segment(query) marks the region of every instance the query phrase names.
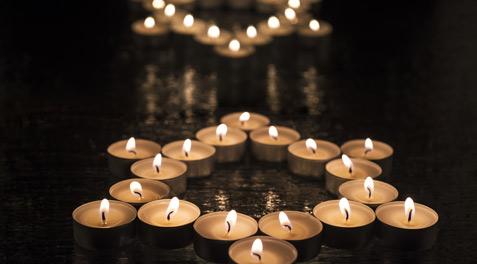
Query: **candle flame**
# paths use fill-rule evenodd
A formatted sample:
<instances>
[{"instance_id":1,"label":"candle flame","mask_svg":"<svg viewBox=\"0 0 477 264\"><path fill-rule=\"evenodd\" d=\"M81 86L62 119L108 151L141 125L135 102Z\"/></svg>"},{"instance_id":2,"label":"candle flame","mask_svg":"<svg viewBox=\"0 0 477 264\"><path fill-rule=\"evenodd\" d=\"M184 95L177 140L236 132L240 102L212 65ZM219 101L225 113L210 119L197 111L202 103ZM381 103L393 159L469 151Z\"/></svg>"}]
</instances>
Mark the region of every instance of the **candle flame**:
<instances>
[{"instance_id":1,"label":"candle flame","mask_svg":"<svg viewBox=\"0 0 477 264\"><path fill-rule=\"evenodd\" d=\"M109 201L105 198L101 201L100 205L100 209L99 210L101 222L105 225L107 224L107 220L109 212L110 206Z\"/></svg>"},{"instance_id":2,"label":"candle flame","mask_svg":"<svg viewBox=\"0 0 477 264\"><path fill-rule=\"evenodd\" d=\"M135 181L132 181L130 184L130 189L131 193L139 199L142 199L143 195L143 191L142 186L139 182Z\"/></svg>"},{"instance_id":3,"label":"candle flame","mask_svg":"<svg viewBox=\"0 0 477 264\"><path fill-rule=\"evenodd\" d=\"M252 244L251 251L252 258L253 257L254 257L258 259L260 262L262 257L261 257L263 250L263 244L261 240L262 239L257 238L257 240L256 238Z\"/></svg>"},{"instance_id":4,"label":"candle flame","mask_svg":"<svg viewBox=\"0 0 477 264\"><path fill-rule=\"evenodd\" d=\"M277 140L278 138L278 131L276 127L274 126L270 126L268 131L269 135L272 139Z\"/></svg>"},{"instance_id":5,"label":"candle flame","mask_svg":"<svg viewBox=\"0 0 477 264\"><path fill-rule=\"evenodd\" d=\"M166 3L162 0L153 0L152 3L152 7L155 9L160 9L164 8L165 4Z\"/></svg>"},{"instance_id":6,"label":"candle flame","mask_svg":"<svg viewBox=\"0 0 477 264\"><path fill-rule=\"evenodd\" d=\"M183 21L183 25L188 28L193 26L194 22L194 18L193 15L189 14L188 14L184 17Z\"/></svg>"},{"instance_id":7,"label":"candle flame","mask_svg":"<svg viewBox=\"0 0 477 264\"><path fill-rule=\"evenodd\" d=\"M164 12L165 16L170 17L174 16L176 11L176 9L174 5L172 4L167 4L164 9Z\"/></svg>"},{"instance_id":8,"label":"candle flame","mask_svg":"<svg viewBox=\"0 0 477 264\"><path fill-rule=\"evenodd\" d=\"M313 19L311 21L310 19L309 26L312 31L318 31L320 29L320 25L318 21L319 20Z\"/></svg>"},{"instance_id":9,"label":"candle flame","mask_svg":"<svg viewBox=\"0 0 477 264\"><path fill-rule=\"evenodd\" d=\"M365 190L368 194L368 198L371 198L374 191L374 182L372 178L368 176L365 180L364 183L364 188Z\"/></svg>"},{"instance_id":10,"label":"candle flame","mask_svg":"<svg viewBox=\"0 0 477 264\"><path fill-rule=\"evenodd\" d=\"M244 112L239 116L239 120L242 124L243 123L249 120L250 118L250 113L248 112Z\"/></svg>"},{"instance_id":11,"label":"candle flame","mask_svg":"<svg viewBox=\"0 0 477 264\"><path fill-rule=\"evenodd\" d=\"M126 147L125 148L127 152L132 152L130 153L136 154L136 142L134 137L130 137L132 138L129 138L126 144Z\"/></svg>"},{"instance_id":12,"label":"candle flame","mask_svg":"<svg viewBox=\"0 0 477 264\"><path fill-rule=\"evenodd\" d=\"M294 20L295 18L296 20L296 12L291 8L286 8L284 12L286 18L290 21Z\"/></svg>"},{"instance_id":13,"label":"candle flame","mask_svg":"<svg viewBox=\"0 0 477 264\"><path fill-rule=\"evenodd\" d=\"M246 33L248 38L255 38L257 35L257 29L252 25L251 25L247 27Z\"/></svg>"},{"instance_id":14,"label":"candle flame","mask_svg":"<svg viewBox=\"0 0 477 264\"><path fill-rule=\"evenodd\" d=\"M237 213L235 210L231 210L227 215L225 221L225 229L227 234L229 234L231 232L237 221Z\"/></svg>"},{"instance_id":15,"label":"candle flame","mask_svg":"<svg viewBox=\"0 0 477 264\"><path fill-rule=\"evenodd\" d=\"M373 143L371 139L370 138L366 138L365 141L365 154L366 154L371 151L373 150Z\"/></svg>"},{"instance_id":16,"label":"candle flame","mask_svg":"<svg viewBox=\"0 0 477 264\"><path fill-rule=\"evenodd\" d=\"M147 17L144 21L144 26L149 29L153 28L155 25L155 21L153 17Z\"/></svg>"},{"instance_id":17,"label":"candle flame","mask_svg":"<svg viewBox=\"0 0 477 264\"><path fill-rule=\"evenodd\" d=\"M240 49L240 42L236 39L232 39L229 43L229 49L235 52L239 51Z\"/></svg>"},{"instance_id":18,"label":"candle flame","mask_svg":"<svg viewBox=\"0 0 477 264\"><path fill-rule=\"evenodd\" d=\"M316 141L311 138L308 138L305 142L306 147L308 150L309 151L314 154L316 153L317 147Z\"/></svg>"},{"instance_id":19,"label":"candle flame","mask_svg":"<svg viewBox=\"0 0 477 264\"><path fill-rule=\"evenodd\" d=\"M183 147L182 148L185 156L188 157L192 147L192 141L190 139L186 139L183 144Z\"/></svg>"},{"instance_id":20,"label":"candle flame","mask_svg":"<svg viewBox=\"0 0 477 264\"><path fill-rule=\"evenodd\" d=\"M301 4L301 1L299 0L288 0L288 6L292 8L296 9L300 8Z\"/></svg>"},{"instance_id":21,"label":"candle flame","mask_svg":"<svg viewBox=\"0 0 477 264\"><path fill-rule=\"evenodd\" d=\"M352 173L352 170L353 164L350 158L345 154L343 154L342 157L342 161L346 168L348 169L349 173Z\"/></svg>"},{"instance_id":22,"label":"candle flame","mask_svg":"<svg viewBox=\"0 0 477 264\"><path fill-rule=\"evenodd\" d=\"M220 31L219 27L215 25L211 25L208 29L207 34L209 38L218 38L220 35Z\"/></svg>"},{"instance_id":23,"label":"candle flame","mask_svg":"<svg viewBox=\"0 0 477 264\"><path fill-rule=\"evenodd\" d=\"M162 156L160 153L156 155L153 161L153 168L157 171L155 172L159 173L161 168L162 162Z\"/></svg>"},{"instance_id":24,"label":"candle flame","mask_svg":"<svg viewBox=\"0 0 477 264\"><path fill-rule=\"evenodd\" d=\"M415 205L412 198L408 197L407 197L404 203L404 206L405 216L408 222L411 222L414 217L415 213Z\"/></svg>"},{"instance_id":25,"label":"candle flame","mask_svg":"<svg viewBox=\"0 0 477 264\"><path fill-rule=\"evenodd\" d=\"M288 231L291 232L292 228L292 225L288 217L285 212L281 211L279 213L279 221L281 226Z\"/></svg>"},{"instance_id":26,"label":"candle flame","mask_svg":"<svg viewBox=\"0 0 477 264\"><path fill-rule=\"evenodd\" d=\"M278 29L276 28L280 27L280 23L279 19L275 16L272 16L268 19L267 23L269 28L274 29Z\"/></svg>"},{"instance_id":27,"label":"candle flame","mask_svg":"<svg viewBox=\"0 0 477 264\"><path fill-rule=\"evenodd\" d=\"M341 198L339 202L339 208L346 222L347 221L350 219L351 215L351 210L350 205L348 199L344 198Z\"/></svg>"},{"instance_id":28,"label":"candle flame","mask_svg":"<svg viewBox=\"0 0 477 264\"><path fill-rule=\"evenodd\" d=\"M165 216L168 221L178 212L179 208L179 200L177 197L173 197L170 201L168 206L166 212Z\"/></svg>"},{"instance_id":29,"label":"candle flame","mask_svg":"<svg viewBox=\"0 0 477 264\"><path fill-rule=\"evenodd\" d=\"M228 128L227 127L225 124L219 124L221 125L217 126L216 131L216 135L221 142L225 136L226 136Z\"/></svg>"}]
</instances>

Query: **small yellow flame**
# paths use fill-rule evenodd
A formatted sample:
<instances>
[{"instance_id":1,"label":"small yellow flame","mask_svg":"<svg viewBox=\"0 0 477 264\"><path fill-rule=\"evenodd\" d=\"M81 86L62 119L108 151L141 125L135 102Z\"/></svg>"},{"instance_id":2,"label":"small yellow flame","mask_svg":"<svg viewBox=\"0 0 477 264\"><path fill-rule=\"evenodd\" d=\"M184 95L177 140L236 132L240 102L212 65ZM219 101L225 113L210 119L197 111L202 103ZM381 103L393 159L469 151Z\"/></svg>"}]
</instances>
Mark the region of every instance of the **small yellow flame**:
<instances>
[{"instance_id":1,"label":"small yellow flame","mask_svg":"<svg viewBox=\"0 0 477 264\"><path fill-rule=\"evenodd\" d=\"M348 221L350 219L351 215L351 210L350 205L348 199L344 198L341 198L339 202L339 207L340 211L343 216L345 220L346 221Z\"/></svg>"},{"instance_id":2,"label":"small yellow flame","mask_svg":"<svg viewBox=\"0 0 477 264\"><path fill-rule=\"evenodd\" d=\"M342 161L346 168L350 171L352 170L353 164L350 158L345 154L343 154L342 157Z\"/></svg>"},{"instance_id":3,"label":"small yellow flame","mask_svg":"<svg viewBox=\"0 0 477 264\"><path fill-rule=\"evenodd\" d=\"M316 31L320 30L320 25L318 21L319 20L313 19L311 21L310 19L309 26L312 31Z\"/></svg>"},{"instance_id":4,"label":"small yellow flame","mask_svg":"<svg viewBox=\"0 0 477 264\"><path fill-rule=\"evenodd\" d=\"M175 214L177 214L177 213L179 209L179 200L177 197L173 197L170 201L168 206L166 212L165 216L168 221L170 221Z\"/></svg>"},{"instance_id":5,"label":"small yellow flame","mask_svg":"<svg viewBox=\"0 0 477 264\"><path fill-rule=\"evenodd\" d=\"M182 148L185 155L186 156L188 156L191 150L192 145L192 141L190 139L186 139L183 144L183 147Z\"/></svg>"},{"instance_id":6,"label":"small yellow flame","mask_svg":"<svg viewBox=\"0 0 477 264\"><path fill-rule=\"evenodd\" d=\"M232 39L229 43L229 49L235 52L239 51L240 49L240 42L236 39Z\"/></svg>"},{"instance_id":7,"label":"small yellow flame","mask_svg":"<svg viewBox=\"0 0 477 264\"><path fill-rule=\"evenodd\" d=\"M296 19L296 12L291 8L286 8L284 12L286 18L290 21L292 21Z\"/></svg>"},{"instance_id":8,"label":"small yellow flame","mask_svg":"<svg viewBox=\"0 0 477 264\"><path fill-rule=\"evenodd\" d=\"M299 0L288 0L288 6L292 8L296 9L300 8L301 4L301 1Z\"/></svg>"},{"instance_id":9,"label":"small yellow flame","mask_svg":"<svg viewBox=\"0 0 477 264\"><path fill-rule=\"evenodd\" d=\"M188 28L192 27L194 23L194 19L193 15L189 14L188 14L184 17L183 21L183 25Z\"/></svg>"},{"instance_id":10,"label":"small yellow flame","mask_svg":"<svg viewBox=\"0 0 477 264\"><path fill-rule=\"evenodd\" d=\"M250 118L250 113L248 112L243 112L239 117L239 121L241 122L245 122L249 120Z\"/></svg>"},{"instance_id":11,"label":"small yellow flame","mask_svg":"<svg viewBox=\"0 0 477 264\"><path fill-rule=\"evenodd\" d=\"M158 172L160 171L162 163L162 156L160 153L156 155L153 161L153 169L154 169Z\"/></svg>"},{"instance_id":12,"label":"small yellow flame","mask_svg":"<svg viewBox=\"0 0 477 264\"><path fill-rule=\"evenodd\" d=\"M271 16L268 20L267 23L269 28L274 29L276 29L280 27L280 23L279 19L275 16Z\"/></svg>"},{"instance_id":13,"label":"small yellow flame","mask_svg":"<svg viewBox=\"0 0 477 264\"><path fill-rule=\"evenodd\" d=\"M260 262L262 257L261 257L263 250L263 244L261 240L262 239L256 238L252 244L251 251L251 253L250 251L252 257L257 258L258 262L259 260Z\"/></svg>"},{"instance_id":14,"label":"small yellow flame","mask_svg":"<svg viewBox=\"0 0 477 264\"><path fill-rule=\"evenodd\" d=\"M99 214L100 214L100 218L103 224L106 224L109 212L110 206L109 201L105 198L101 201L100 205Z\"/></svg>"},{"instance_id":15,"label":"small yellow flame","mask_svg":"<svg viewBox=\"0 0 477 264\"><path fill-rule=\"evenodd\" d=\"M231 210L227 215L224 223L225 225L225 229L227 234L229 234L231 232L237 221L237 213L235 210Z\"/></svg>"},{"instance_id":16,"label":"small yellow flame","mask_svg":"<svg viewBox=\"0 0 477 264\"><path fill-rule=\"evenodd\" d=\"M135 181L132 181L130 184L130 189L131 193L139 199L141 199L143 196L143 191L142 186L139 182Z\"/></svg>"},{"instance_id":17,"label":"small yellow flame","mask_svg":"<svg viewBox=\"0 0 477 264\"><path fill-rule=\"evenodd\" d=\"M408 222L411 222L414 217L415 213L415 205L412 198L408 197L407 197L404 203L404 206L405 216Z\"/></svg>"},{"instance_id":18,"label":"small yellow flame","mask_svg":"<svg viewBox=\"0 0 477 264\"><path fill-rule=\"evenodd\" d=\"M365 180L364 183L364 188L366 192L367 194L368 192L368 198L371 198L374 191L374 182L372 178L368 176Z\"/></svg>"},{"instance_id":19,"label":"small yellow flame","mask_svg":"<svg viewBox=\"0 0 477 264\"><path fill-rule=\"evenodd\" d=\"M366 153L373 150L374 146L373 148L373 143L371 139L370 138L366 138L365 141L365 153Z\"/></svg>"},{"instance_id":20,"label":"small yellow flame","mask_svg":"<svg viewBox=\"0 0 477 264\"><path fill-rule=\"evenodd\" d=\"M133 154L136 150L136 142L134 137L131 137L127 142L126 146L125 148L127 152L133 152Z\"/></svg>"},{"instance_id":21,"label":"small yellow flame","mask_svg":"<svg viewBox=\"0 0 477 264\"><path fill-rule=\"evenodd\" d=\"M174 5L172 4L167 4L164 9L164 12L165 16L170 17L174 16L176 11L176 9Z\"/></svg>"},{"instance_id":22,"label":"small yellow flame","mask_svg":"<svg viewBox=\"0 0 477 264\"><path fill-rule=\"evenodd\" d=\"M311 138L308 138L305 142L306 147L308 150L309 151L314 154L315 152L316 154L317 146L316 141Z\"/></svg>"},{"instance_id":23,"label":"small yellow flame","mask_svg":"<svg viewBox=\"0 0 477 264\"><path fill-rule=\"evenodd\" d=\"M277 128L274 126L270 126L268 132L270 137L274 139L275 140L279 139L278 138L278 134L279 136Z\"/></svg>"},{"instance_id":24,"label":"small yellow flame","mask_svg":"<svg viewBox=\"0 0 477 264\"><path fill-rule=\"evenodd\" d=\"M164 8L165 4L166 3L162 0L153 0L152 3L152 7L157 10L160 9Z\"/></svg>"},{"instance_id":25,"label":"small yellow flame","mask_svg":"<svg viewBox=\"0 0 477 264\"><path fill-rule=\"evenodd\" d=\"M257 35L257 29L252 25L251 25L247 27L246 33L248 38L255 38Z\"/></svg>"},{"instance_id":26,"label":"small yellow flame","mask_svg":"<svg viewBox=\"0 0 477 264\"><path fill-rule=\"evenodd\" d=\"M219 124L221 125L217 126L216 131L216 135L218 139L219 137L219 140L223 140L223 139L226 135L228 130L227 125L223 124Z\"/></svg>"},{"instance_id":27,"label":"small yellow flame","mask_svg":"<svg viewBox=\"0 0 477 264\"><path fill-rule=\"evenodd\" d=\"M291 232L292 228L292 225L288 217L285 212L281 211L279 213L279 221L281 226L288 231Z\"/></svg>"},{"instance_id":28,"label":"small yellow flame","mask_svg":"<svg viewBox=\"0 0 477 264\"><path fill-rule=\"evenodd\" d=\"M211 25L208 29L207 34L209 38L218 38L220 35L220 31L219 27L215 25Z\"/></svg>"}]
</instances>

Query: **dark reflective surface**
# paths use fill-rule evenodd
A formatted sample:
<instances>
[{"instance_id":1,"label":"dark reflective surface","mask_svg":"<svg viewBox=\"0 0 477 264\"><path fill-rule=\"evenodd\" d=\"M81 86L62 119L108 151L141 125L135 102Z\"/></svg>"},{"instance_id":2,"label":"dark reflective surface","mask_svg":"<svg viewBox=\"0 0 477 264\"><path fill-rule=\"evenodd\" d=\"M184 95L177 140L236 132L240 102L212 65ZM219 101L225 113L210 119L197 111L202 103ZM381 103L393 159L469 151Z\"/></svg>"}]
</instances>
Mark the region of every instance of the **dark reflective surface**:
<instances>
[{"instance_id":1,"label":"dark reflective surface","mask_svg":"<svg viewBox=\"0 0 477 264\"><path fill-rule=\"evenodd\" d=\"M424 1L418 4L326 1L320 13L336 27L327 64L308 51L297 49L282 51L284 55L255 60L254 71L225 71L199 51L197 61L179 56L196 49L179 50L171 48L146 50L137 45L128 29L134 13L128 12L127 1L94 1L76 7L37 2L27 7L12 3L5 8L3 30L7 40L1 44L3 55L0 59L0 130L2 136L0 166L1 219L0 262L107 263L201 262L190 247L174 251L152 250L138 245L109 257L75 248L72 238L71 211L80 204L106 196L109 186L115 182L106 166L105 149L113 141L133 135L156 140L162 144L192 136L198 129L217 123L220 116L228 112L248 109L268 115L274 123L295 128L305 137L317 137L341 143L348 139L370 136L387 142L396 148L392 183L399 189L402 198L409 196L436 209L440 216L440 233L436 248L425 252L399 252L382 249L375 241L364 249L353 251L323 248L319 257L311 262L322 263L471 262L475 256L474 244L476 235L476 142L477 92L475 88L476 37L473 29L475 9L473 2ZM195 203L205 212L234 209L257 218L269 212L284 209L309 211L319 202L331 198L321 182L310 181L291 175L284 164L261 164L248 157L239 164L220 166L210 178L190 181L185 198ZM229 17L225 25L233 26L234 19Z\"/></svg>"}]
</instances>

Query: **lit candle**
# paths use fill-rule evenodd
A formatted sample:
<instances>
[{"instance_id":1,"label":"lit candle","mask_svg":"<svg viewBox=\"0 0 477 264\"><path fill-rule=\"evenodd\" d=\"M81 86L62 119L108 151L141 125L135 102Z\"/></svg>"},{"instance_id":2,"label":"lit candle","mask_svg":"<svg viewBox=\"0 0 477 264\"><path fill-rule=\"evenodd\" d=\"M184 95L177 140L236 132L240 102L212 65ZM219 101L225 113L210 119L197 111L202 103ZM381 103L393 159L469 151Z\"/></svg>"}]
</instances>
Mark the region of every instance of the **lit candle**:
<instances>
[{"instance_id":1,"label":"lit candle","mask_svg":"<svg viewBox=\"0 0 477 264\"><path fill-rule=\"evenodd\" d=\"M294 26L298 26L300 27L307 23L310 19L310 15L307 13L299 13L294 9L290 7L288 7L284 9L284 11L279 16L280 20L285 22Z\"/></svg>"},{"instance_id":2,"label":"lit candle","mask_svg":"<svg viewBox=\"0 0 477 264\"><path fill-rule=\"evenodd\" d=\"M300 44L310 48L314 47L325 48L324 45L330 40L330 36L333 30L332 24L322 20L312 19L307 23L305 23L300 26L298 30L298 37Z\"/></svg>"},{"instance_id":3,"label":"lit candle","mask_svg":"<svg viewBox=\"0 0 477 264\"><path fill-rule=\"evenodd\" d=\"M252 151L255 157L259 160L265 161L278 162L283 161L287 159L287 149L289 145L295 142L300 139L300 135L297 131L287 127L279 126L277 127L273 126L260 128L255 130L250 133L250 138L252 142Z\"/></svg>"},{"instance_id":4,"label":"lit candle","mask_svg":"<svg viewBox=\"0 0 477 264\"><path fill-rule=\"evenodd\" d=\"M346 181L358 179L364 179L369 176L375 178L381 175L382 171L379 165L373 162L367 160L361 159L351 159L344 153L340 159L335 159L327 163L325 167L325 175L326 189L333 194L338 195L338 189L340 185Z\"/></svg>"},{"instance_id":5,"label":"lit candle","mask_svg":"<svg viewBox=\"0 0 477 264\"><path fill-rule=\"evenodd\" d=\"M269 118L263 115L257 113L249 112L237 112L235 113L227 114L220 119L221 123L223 123L230 127L238 128L244 131L249 132L256 129L263 127L268 126L270 122Z\"/></svg>"},{"instance_id":6,"label":"lit candle","mask_svg":"<svg viewBox=\"0 0 477 264\"><path fill-rule=\"evenodd\" d=\"M219 126L208 127L200 130L196 133L196 138L200 141L204 143L215 147L216 151L216 161L220 163L225 162L234 162L238 161L242 158L245 151L247 136L247 134L238 128L228 127L224 124L220 124Z\"/></svg>"},{"instance_id":7,"label":"lit candle","mask_svg":"<svg viewBox=\"0 0 477 264\"><path fill-rule=\"evenodd\" d=\"M132 31L140 37L136 40L144 42L144 44L151 45L159 44L165 41L168 36L169 30L166 26L156 23L156 20L152 17L148 17L143 20L138 20L132 24Z\"/></svg>"},{"instance_id":8,"label":"lit candle","mask_svg":"<svg viewBox=\"0 0 477 264\"><path fill-rule=\"evenodd\" d=\"M175 141L168 144L164 146L163 150L163 154L168 157L173 159L182 161L186 163L188 168L187 173L186 173L188 177L202 177L207 176L211 174L214 168L215 156L216 151L215 147L211 146L195 140L187 139L183 141Z\"/></svg>"},{"instance_id":9,"label":"lit candle","mask_svg":"<svg viewBox=\"0 0 477 264\"><path fill-rule=\"evenodd\" d=\"M164 0L146 0L148 1L143 1L143 6L147 11L154 12L159 12L164 8L166 4L165 4Z\"/></svg>"},{"instance_id":10,"label":"lit candle","mask_svg":"<svg viewBox=\"0 0 477 264\"><path fill-rule=\"evenodd\" d=\"M371 208L375 208L380 205L386 203L393 201L398 198L398 192L396 188L389 184L381 181L377 181L372 179L370 176L365 179L361 179L344 182L339 188L339 192L340 196L345 197L350 200L356 201L367 205L371 207Z\"/></svg>"},{"instance_id":11,"label":"lit candle","mask_svg":"<svg viewBox=\"0 0 477 264\"><path fill-rule=\"evenodd\" d=\"M431 208L418 203L414 203L412 199L408 197L405 201L397 201L384 204L379 206L376 210L376 214L378 221L377 233L378 237L383 244L387 246L409 250L423 250L431 248L435 243L438 233L438 228L437 224L439 219L438 214Z\"/></svg>"},{"instance_id":12,"label":"lit candle","mask_svg":"<svg viewBox=\"0 0 477 264\"><path fill-rule=\"evenodd\" d=\"M373 210L367 206L363 204L343 198L339 200L333 200L322 202L315 206L312 213L323 223L324 227L323 238L326 245L337 248L355 248L363 246L368 242L372 235L373 224L376 217Z\"/></svg>"},{"instance_id":13,"label":"lit candle","mask_svg":"<svg viewBox=\"0 0 477 264\"><path fill-rule=\"evenodd\" d=\"M309 139L296 142L292 144L288 148L288 166L291 172L303 176L309 176L319 178L321 178L324 172L325 164L329 161L339 156L341 151L337 145L331 142L322 140L316 140L309 138Z\"/></svg>"},{"instance_id":14,"label":"lit candle","mask_svg":"<svg viewBox=\"0 0 477 264\"><path fill-rule=\"evenodd\" d=\"M171 189L171 193L175 195L183 194L186 190L187 184L187 177L186 173L187 169L187 166L184 162L172 159L162 157L162 154L157 154L155 158L151 158L138 161L131 165L131 172L134 176L147 179L158 180L168 185Z\"/></svg>"},{"instance_id":15,"label":"lit candle","mask_svg":"<svg viewBox=\"0 0 477 264\"><path fill-rule=\"evenodd\" d=\"M311 5L311 1L309 0L288 0L287 3L287 7L292 9L296 11L296 12L303 13L309 10Z\"/></svg>"},{"instance_id":16,"label":"lit candle","mask_svg":"<svg viewBox=\"0 0 477 264\"><path fill-rule=\"evenodd\" d=\"M194 248L197 255L206 260L220 263L228 261L228 248L233 242L256 234L258 230L257 222L252 218L244 214L238 213L234 210L227 212L214 212L203 215L194 223L194 228L196 235L194 242Z\"/></svg>"},{"instance_id":17,"label":"lit candle","mask_svg":"<svg viewBox=\"0 0 477 264\"><path fill-rule=\"evenodd\" d=\"M193 227L193 223L200 215L200 210L197 206L190 202L173 197L172 199L166 199L153 201L146 204L141 207L138 212L139 225L138 228L138 238L144 243L151 246L155 246L163 248L179 248L187 246L192 242L194 234Z\"/></svg>"},{"instance_id":18,"label":"lit candle","mask_svg":"<svg viewBox=\"0 0 477 264\"><path fill-rule=\"evenodd\" d=\"M175 20L177 20L184 17L184 15L183 11L178 10L174 4L172 3L167 3L164 8L156 12L156 20L160 22L162 25L166 25L178 22Z\"/></svg>"},{"instance_id":19,"label":"lit candle","mask_svg":"<svg viewBox=\"0 0 477 264\"><path fill-rule=\"evenodd\" d=\"M188 14L184 16L182 20L179 20L172 24L172 31L177 34L189 36L192 36L201 33L205 28L205 24L202 20L196 19L192 14Z\"/></svg>"},{"instance_id":20,"label":"lit candle","mask_svg":"<svg viewBox=\"0 0 477 264\"><path fill-rule=\"evenodd\" d=\"M295 262L297 258L297 251L293 245L286 241L266 236L255 236L243 239L242 239L235 242L231 245L228 252L230 258L233 263L250 263L273 264L290 264Z\"/></svg>"},{"instance_id":21,"label":"lit candle","mask_svg":"<svg viewBox=\"0 0 477 264\"><path fill-rule=\"evenodd\" d=\"M266 45L270 43L272 39L269 35L263 34L260 31L259 33L256 27L252 25L249 25L244 32L244 30L237 32L237 38L240 42L250 46L255 46L258 48Z\"/></svg>"},{"instance_id":22,"label":"lit candle","mask_svg":"<svg viewBox=\"0 0 477 264\"><path fill-rule=\"evenodd\" d=\"M73 232L75 240L81 247L88 249L94 249L117 248L127 245L133 242L134 238L134 220L136 217L136 209L129 204L119 201L104 199L87 203L80 206L75 209L72 214L73 222Z\"/></svg>"},{"instance_id":23,"label":"lit candle","mask_svg":"<svg viewBox=\"0 0 477 264\"><path fill-rule=\"evenodd\" d=\"M270 16L267 21L263 21L259 23L259 30L265 34L272 36L275 38L285 37L290 36L294 32L294 28L288 23L281 23L278 17L274 16Z\"/></svg>"},{"instance_id":24,"label":"lit candle","mask_svg":"<svg viewBox=\"0 0 477 264\"><path fill-rule=\"evenodd\" d=\"M231 33L223 29L220 29L217 25L213 24L207 28L205 32L201 32L196 34L195 36L195 40L204 45L209 46L218 46L227 45L230 40L232 37Z\"/></svg>"},{"instance_id":25,"label":"lit candle","mask_svg":"<svg viewBox=\"0 0 477 264\"><path fill-rule=\"evenodd\" d=\"M317 256L321 247L321 234L323 227L320 221L316 218L307 213L295 211L282 211L268 214L259 219L258 223L260 232L275 238L285 240L294 245L298 252L298 257L297 261L304 261L309 260Z\"/></svg>"},{"instance_id":26,"label":"lit candle","mask_svg":"<svg viewBox=\"0 0 477 264\"><path fill-rule=\"evenodd\" d=\"M111 196L115 199L125 202L129 203L134 206L138 207L148 202L165 198L169 196L170 192L170 187L164 183L157 181L146 179L126 179L115 184L110 187L109 192Z\"/></svg>"},{"instance_id":27,"label":"lit candle","mask_svg":"<svg viewBox=\"0 0 477 264\"><path fill-rule=\"evenodd\" d=\"M369 160L376 163L381 166L383 172L383 176L387 177L391 176L392 166L392 159L394 150L391 146L383 142L369 139L361 139L351 140L344 143L341 147L342 152L353 158L357 158Z\"/></svg>"},{"instance_id":28,"label":"lit candle","mask_svg":"<svg viewBox=\"0 0 477 264\"><path fill-rule=\"evenodd\" d=\"M108 163L110 170L114 176L121 178L129 178L130 174L130 166L138 160L152 157L161 151L161 146L158 144L152 141L141 139L136 139L132 137L128 140L122 140L114 143L109 146L107 150Z\"/></svg>"},{"instance_id":29,"label":"lit candle","mask_svg":"<svg viewBox=\"0 0 477 264\"><path fill-rule=\"evenodd\" d=\"M223 45L217 46L216 45L214 49L216 53L222 57L234 59L243 59L250 56L251 55L255 52L255 50L253 46L245 45L241 45L239 41L235 38L230 40L227 45Z\"/></svg>"}]
</instances>

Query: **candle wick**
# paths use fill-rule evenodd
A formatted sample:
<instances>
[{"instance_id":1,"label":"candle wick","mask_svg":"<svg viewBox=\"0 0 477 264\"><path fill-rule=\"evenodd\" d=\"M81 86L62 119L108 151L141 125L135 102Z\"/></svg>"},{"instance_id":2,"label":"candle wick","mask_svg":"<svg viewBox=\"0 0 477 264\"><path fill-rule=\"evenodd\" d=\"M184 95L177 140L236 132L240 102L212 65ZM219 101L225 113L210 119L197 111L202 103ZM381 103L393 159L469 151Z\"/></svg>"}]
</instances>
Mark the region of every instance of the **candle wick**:
<instances>
[{"instance_id":1,"label":"candle wick","mask_svg":"<svg viewBox=\"0 0 477 264\"><path fill-rule=\"evenodd\" d=\"M134 191L135 194L139 196L140 199L144 198L142 197L142 193L141 193L138 191Z\"/></svg>"},{"instance_id":2,"label":"candle wick","mask_svg":"<svg viewBox=\"0 0 477 264\"><path fill-rule=\"evenodd\" d=\"M244 121L240 121L241 126L244 126L245 121L244 123Z\"/></svg>"},{"instance_id":3,"label":"candle wick","mask_svg":"<svg viewBox=\"0 0 477 264\"><path fill-rule=\"evenodd\" d=\"M219 141L222 141L223 140L223 136L221 135L219 135Z\"/></svg>"},{"instance_id":4,"label":"candle wick","mask_svg":"<svg viewBox=\"0 0 477 264\"><path fill-rule=\"evenodd\" d=\"M160 169L159 166L154 166L156 171L156 173L160 173Z\"/></svg>"},{"instance_id":5,"label":"candle wick","mask_svg":"<svg viewBox=\"0 0 477 264\"><path fill-rule=\"evenodd\" d=\"M275 136L271 137L275 140L278 140L278 137Z\"/></svg>"},{"instance_id":6,"label":"candle wick","mask_svg":"<svg viewBox=\"0 0 477 264\"><path fill-rule=\"evenodd\" d=\"M252 253L253 255L257 257L260 262L261 260L261 255L257 253L253 252L255 253Z\"/></svg>"},{"instance_id":7,"label":"candle wick","mask_svg":"<svg viewBox=\"0 0 477 264\"><path fill-rule=\"evenodd\" d=\"M231 229L231 225L228 220L227 222L226 220L227 226L227 234L230 233Z\"/></svg>"},{"instance_id":8,"label":"candle wick","mask_svg":"<svg viewBox=\"0 0 477 264\"><path fill-rule=\"evenodd\" d=\"M174 211L170 211L167 215L167 217L166 217L169 222L170 220L172 213L174 213Z\"/></svg>"},{"instance_id":9,"label":"candle wick","mask_svg":"<svg viewBox=\"0 0 477 264\"><path fill-rule=\"evenodd\" d=\"M370 149L365 149L364 154L365 155L372 150Z\"/></svg>"},{"instance_id":10,"label":"candle wick","mask_svg":"<svg viewBox=\"0 0 477 264\"><path fill-rule=\"evenodd\" d=\"M347 209L345 209L345 215L346 213L345 220L348 221L349 219L349 213Z\"/></svg>"},{"instance_id":11,"label":"candle wick","mask_svg":"<svg viewBox=\"0 0 477 264\"><path fill-rule=\"evenodd\" d=\"M351 174L353 173L353 170L351 166L350 166L348 170L350 175Z\"/></svg>"},{"instance_id":12,"label":"candle wick","mask_svg":"<svg viewBox=\"0 0 477 264\"><path fill-rule=\"evenodd\" d=\"M313 154L316 154L316 151L313 147L311 150Z\"/></svg>"},{"instance_id":13,"label":"candle wick","mask_svg":"<svg viewBox=\"0 0 477 264\"><path fill-rule=\"evenodd\" d=\"M371 198L372 192L370 187L367 187L368 193L368 198Z\"/></svg>"},{"instance_id":14,"label":"candle wick","mask_svg":"<svg viewBox=\"0 0 477 264\"><path fill-rule=\"evenodd\" d=\"M285 224L287 225L284 225L288 230L290 233L292 230L292 229L291 225Z\"/></svg>"},{"instance_id":15,"label":"candle wick","mask_svg":"<svg viewBox=\"0 0 477 264\"><path fill-rule=\"evenodd\" d=\"M408 215L408 219L407 219L409 223L412 219L412 214L413 210L411 209L410 209Z\"/></svg>"},{"instance_id":16,"label":"candle wick","mask_svg":"<svg viewBox=\"0 0 477 264\"><path fill-rule=\"evenodd\" d=\"M137 155L137 152L134 150L129 150L131 151L127 151L135 155Z\"/></svg>"},{"instance_id":17,"label":"candle wick","mask_svg":"<svg viewBox=\"0 0 477 264\"><path fill-rule=\"evenodd\" d=\"M106 216L104 211L102 212L101 213L101 217L103 225L107 224L106 223Z\"/></svg>"},{"instance_id":18,"label":"candle wick","mask_svg":"<svg viewBox=\"0 0 477 264\"><path fill-rule=\"evenodd\" d=\"M184 152L185 156L188 157L189 157L189 153L188 152Z\"/></svg>"}]
</instances>

